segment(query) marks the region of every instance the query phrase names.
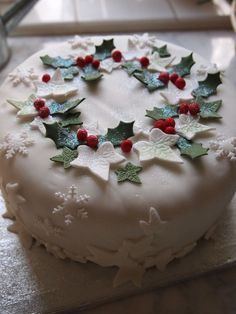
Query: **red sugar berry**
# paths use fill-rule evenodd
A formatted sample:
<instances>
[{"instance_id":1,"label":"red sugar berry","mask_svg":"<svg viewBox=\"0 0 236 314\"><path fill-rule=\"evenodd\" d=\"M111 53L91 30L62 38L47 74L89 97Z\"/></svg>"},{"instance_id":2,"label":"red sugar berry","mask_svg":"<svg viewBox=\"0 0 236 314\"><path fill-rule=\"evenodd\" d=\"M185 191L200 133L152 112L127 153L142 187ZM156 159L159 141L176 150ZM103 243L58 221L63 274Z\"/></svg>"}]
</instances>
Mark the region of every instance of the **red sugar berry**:
<instances>
[{"instance_id":1,"label":"red sugar berry","mask_svg":"<svg viewBox=\"0 0 236 314\"><path fill-rule=\"evenodd\" d=\"M79 57L76 59L76 63L78 67L83 68L84 67L86 63L85 64L85 59L81 57Z\"/></svg>"},{"instance_id":2,"label":"red sugar berry","mask_svg":"<svg viewBox=\"0 0 236 314\"><path fill-rule=\"evenodd\" d=\"M175 134L176 132L175 133L175 128L171 126L167 126L164 131L165 133L170 134Z\"/></svg>"},{"instance_id":3,"label":"red sugar berry","mask_svg":"<svg viewBox=\"0 0 236 314\"><path fill-rule=\"evenodd\" d=\"M187 103L181 103L179 107L179 113L182 114L187 114L189 110L189 104Z\"/></svg>"},{"instance_id":4,"label":"red sugar berry","mask_svg":"<svg viewBox=\"0 0 236 314\"><path fill-rule=\"evenodd\" d=\"M92 61L92 64L93 68L98 69L100 65L100 61L96 59Z\"/></svg>"},{"instance_id":5,"label":"red sugar berry","mask_svg":"<svg viewBox=\"0 0 236 314\"><path fill-rule=\"evenodd\" d=\"M83 129L79 129L77 132L77 139L80 141L85 141L87 138L87 134L88 136L87 130Z\"/></svg>"},{"instance_id":6,"label":"red sugar berry","mask_svg":"<svg viewBox=\"0 0 236 314\"><path fill-rule=\"evenodd\" d=\"M185 80L181 77L178 77L175 82L175 86L179 89L183 90L186 84Z\"/></svg>"},{"instance_id":7,"label":"red sugar berry","mask_svg":"<svg viewBox=\"0 0 236 314\"><path fill-rule=\"evenodd\" d=\"M172 118L170 117L166 119L165 122L166 126L169 127L167 126L175 127L175 120Z\"/></svg>"},{"instance_id":8,"label":"red sugar berry","mask_svg":"<svg viewBox=\"0 0 236 314\"><path fill-rule=\"evenodd\" d=\"M42 81L46 83L50 81L51 77L48 73L44 74L42 77Z\"/></svg>"},{"instance_id":9,"label":"red sugar berry","mask_svg":"<svg viewBox=\"0 0 236 314\"><path fill-rule=\"evenodd\" d=\"M40 108L39 111L39 116L44 119L45 118L46 118L50 115L50 111L48 107L46 106L44 106Z\"/></svg>"},{"instance_id":10,"label":"red sugar berry","mask_svg":"<svg viewBox=\"0 0 236 314\"><path fill-rule=\"evenodd\" d=\"M177 73L173 72L175 73L170 74L169 79L170 79L172 83L176 83L175 82L178 78L179 77Z\"/></svg>"},{"instance_id":11,"label":"red sugar berry","mask_svg":"<svg viewBox=\"0 0 236 314\"><path fill-rule=\"evenodd\" d=\"M169 73L167 72L162 72L158 75L160 76L158 77L160 81L161 81L166 84L168 83L169 79Z\"/></svg>"},{"instance_id":12,"label":"red sugar berry","mask_svg":"<svg viewBox=\"0 0 236 314\"><path fill-rule=\"evenodd\" d=\"M154 128L157 128L162 130L163 132L166 127L166 123L165 120L161 119L157 120L154 122Z\"/></svg>"},{"instance_id":13,"label":"red sugar berry","mask_svg":"<svg viewBox=\"0 0 236 314\"><path fill-rule=\"evenodd\" d=\"M93 59L93 56L91 55L86 55L84 59L85 63L85 64L89 64L92 63Z\"/></svg>"},{"instance_id":14,"label":"red sugar berry","mask_svg":"<svg viewBox=\"0 0 236 314\"><path fill-rule=\"evenodd\" d=\"M144 56L142 57L141 57L139 61L141 62L139 63L143 66L141 67L148 67L149 63L149 59L145 56Z\"/></svg>"},{"instance_id":15,"label":"red sugar berry","mask_svg":"<svg viewBox=\"0 0 236 314\"><path fill-rule=\"evenodd\" d=\"M120 62L122 58L122 55L121 51L117 50L114 50L112 53L112 59L116 62Z\"/></svg>"},{"instance_id":16,"label":"red sugar berry","mask_svg":"<svg viewBox=\"0 0 236 314\"><path fill-rule=\"evenodd\" d=\"M198 103L192 103L190 104L189 105L189 110L190 114L194 116L197 115L200 111L200 107Z\"/></svg>"},{"instance_id":17,"label":"red sugar berry","mask_svg":"<svg viewBox=\"0 0 236 314\"><path fill-rule=\"evenodd\" d=\"M39 111L39 109L45 106L45 100L41 98L37 98L34 102L34 106L37 111Z\"/></svg>"},{"instance_id":18,"label":"red sugar berry","mask_svg":"<svg viewBox=\"0 0 236 314\"><path fill-rule=\"evenodd\" d=\"M98 137L95 135L89 135L87 138L87 145L92 148L96 148L98 144Z\"/></svg>"},{"instance_id":19,"label":"red sugar berry","mask_svg":"<svg viewBox=\"0 0 236 314\"><path fill-rule=\"evenodd\" d=\"M133 144L131 140L127 139L125 140L123 140L120 145L121 148L124 153L129 153L131 151Z\"/></svg>"}]
</instances>

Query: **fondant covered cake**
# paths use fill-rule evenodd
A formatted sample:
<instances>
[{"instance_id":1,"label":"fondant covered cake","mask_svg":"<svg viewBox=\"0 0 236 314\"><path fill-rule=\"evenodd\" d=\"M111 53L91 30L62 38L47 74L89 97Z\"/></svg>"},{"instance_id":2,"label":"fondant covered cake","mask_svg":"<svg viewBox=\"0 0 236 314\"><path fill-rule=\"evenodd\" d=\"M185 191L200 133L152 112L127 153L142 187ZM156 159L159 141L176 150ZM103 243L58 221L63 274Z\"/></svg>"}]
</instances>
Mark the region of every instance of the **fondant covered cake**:
<instances>
[{"instance_id":1,"label":"fondant covered cake","mask_svg":"<svg viewBox=\"0 0 236 314\"><path fill-rule=\"evenodd\" d=\"M155 267L161 271L174 259L182 257L192 250L200 238L208 237L234 195L236 184L236 169L235 90L225 76L221 75L216 66L208 63L196 54L171 44L162 42L152 36L144 35L86 38L77 36L68 42L55 45L30 57L7 77L0 90L0 161L1 187L7 208L5 216L15 220L9 229L20 234L29 247L34 241L45 246L48 251L61 258L69 258L82 263L91 261L102 266L118 266L118 271L114 281L115 286L130 280L139 285L146 268Z\"/></svg>"}]
</instances>

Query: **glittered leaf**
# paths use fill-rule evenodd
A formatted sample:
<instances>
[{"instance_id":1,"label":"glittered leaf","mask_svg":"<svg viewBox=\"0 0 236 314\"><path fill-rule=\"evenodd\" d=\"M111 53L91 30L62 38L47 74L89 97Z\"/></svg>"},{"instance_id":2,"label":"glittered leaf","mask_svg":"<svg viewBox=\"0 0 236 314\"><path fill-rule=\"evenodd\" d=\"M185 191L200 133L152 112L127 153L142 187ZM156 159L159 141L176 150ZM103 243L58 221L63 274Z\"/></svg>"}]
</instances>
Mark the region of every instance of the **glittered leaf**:
<instances>
[{"instance_id":1,"label":"glittered leaf","mask_svg":"<svg viewBox=\"0 0 236 314\"><path fill-rule=\"evenodd\" d=\"M200 106L200 114L201 118L205 119L209 118L213 118L218 119L222 117L217 113L222 104L222 100L218 100L210 102L205 102L203 98L201 97L197 97L196 100L196 104L197 102Z\"/></svg>"},{"instance_id":2,"label":"glittered leaf","mask_svg":"<svg viewBox=\"0 0 236 314\"><path fill-rule=\"evenodd\" d=\"M76 112L74 113L68 113L67 115L63 116L63 120L61 121L60 122L61 126L63 127L67 127L73 125L82 125L83 123L80 119L80 112Z\"/></svg>"},{"instance_id":3,"label":"glittered leaf","mask_svg":"<svg viewBox=\"0 0 236 314\"><path fill-rule=\"evenodd\" d=\"M126 62L122 65L122 69L123 67L127 72L129 76L133 75L133 73L139 71L139 72L143 70L141 70L141 66L140 62L134 61L128 61L130 62Z\"/></svg>"},{"instance_id":4,"label":"glittered leaf","mask_svg":"<svg viewBox=\"0 0 236 314\"><path fill-rule=\"evenodd\" d=\"M109 57L111 57L111 53L115 48L113 41L113 39L109 39L111 40L103 40L102 44L97 46L95 46L96 51L95 52L94 58L96 59L103 60Z\"/></svg>"},{"instance_id":5,"label":"glittered leaf","mask_svg":"<svg viewBox=\"0 0 236 314\"><path fill-rule=\"evenodd\" d=\"M50 110L50 114L52 115L57 114L63 114L77 107L85 98L81 98L83 99L72 100L74 101L68 101L61 103L55 102L57 101L53 101L47 105Z\"/></svg>"},{"instance_id":6,"label":"glittered leaf","mask_svg":"<svg viewBox=\"0 0 236 314\"><path fill-rule=\"evenodd\" d=\"M167 47L167 45L166 45L159 47L155 47L155 45L152 49L152 53L157 52L158 52L160 57L163 58L170 57L171 55L168 50Z\"/></svg>"},{"instance_id":7,"label":"glittered leaf","mask_svg":"<svg viewBox=\"0 0 236 314\"><path fill-rule=\"evenodd\" d=\"M171 67L169 70L170 73L176 72L179 75L183 77L189 74L190 74L191 67L195 64L195 61L193 59L193 55L192 52L189 56L181 58L181 62Z\"/></svg>"},{"instance_id":8,"label":"glittered leaf","mask_svg":"<svg viewBox=\"0 0 236 314\"><path fill-rule=\"evenodd\" d=\"M57 162L63 163L65 169L71 167L70 162L77 158L78 157L78 153L77 150L72 150L67 147L64 147L62 153L62 154L54 156L55 157L50 158L50 160Z\"/></svg>"},{"instance_id":9,"label":"glittered leaf","mask_svg":"<svg viewBox=\"0 0 236 314\"><path fill-rule=\"evenodd\" d=\"M126 167L118 168L115 172L117 176L117 181L120 182L129 181L133 183L141 184L141 181L138 175L138 174L142 169L142 167L141 166L137 166L129 162L124 166Z\"/></svg>"},{"instance_id":10,"label":"glittered leaf","mask_svg":"<svg viewBox=\"0 0 236 314\"><path fill-rule=\"evenodd\" d=\"M161 81L160 81L155 73L151 73L147 71L143 71L139 73L138 72L133 74L133 76L143 84L146 86L149 91L153 91L157 89L165 87L165 84Z\"/></svg>"},{"instance_id":11,"label":"glittered leaf","mask_svg":"<svg viewBox=\"0 0 236 314\"><path fill-rule=\"evenodd\" d=\"M167 105L165 107L161 108L154 107L153 110L146 110L146 116L151 118L155 120L164 119L165 119L169 117L173 117L178 116L178 110L177 106Z\"/></svg>"},{"instance_id":12,"label":"glittered leaf","mask_svg":"<svg viewBox=\"0 0 236 314\"><path fill-rule=\"evenodd\" d=\"M134 135L133 131L133 127L134 121L132 122L127 123L122 121L121 120L119 124L116 128L110 129L112 128L108 128L107 134L103 136L101 136L99 140L101 143L106 141L110 141L115 146L119 146L122 140L126 139L133 136Z\"/></svg>"},{"instance_id":13,"label":"glittered leaf","mask_svg":"<svg viewBox=\"0 0 236 314\"><path fill-rule=\"evenodd\" d=\"M75 65L75 61L72 59L66 59L59 56L57 57L51 57L48 55L44 55L46 56L41 56L40 58L44 64L50 66L54 68L69 68L74 65Z\"/></svg>"},{"instance_id":14,"label":"glittered leaf","mask_svg":"<svg viewBox=\"0 0 236 314\"><path fill-rule=\"evenodd\" d=\"M216 90L219 85L223 83L222 82L220 76L220 72L219 72L212 74L208 74L206 79L198 82L199 86L195 89L193 90L192 95L196 97L199 96L206 98L214 94L216 94Z\"/></svg>"},{"instance_id":15,"label":"glittered leaf","mask_svg":"<svg viewBox=\"0 0 236 314\"><path fill-rule=\"evenodd\" d=\"M102 74L90 64L88 65L83 68L83 72L84 72L82 76L81 76L84 80L89 82L94 81L98 81L96 80L102 79L100 78L104 75Z\"/></svg>"},{"instance_id":16,"label":"glittered leaf","mask_svg":"<svg viewBox=\"0 0 236 314\"><path fill-rule=\"evenodd\" d=\"M75 149L79 146L80 142L78 141L76 132L72 131L68 128L64 128L57 122L56 122L52 124L48 124L44 123L44 125L46 129L46 137L50 138L54 141L57 148L60 148L67 147L71 149Z\"/></svg>"},{"instance_id":17,"label":"glittered leaf","mask_svg":"<svg viewBox=\"0 0 236 314\"><path fill-rule=\"evenodd\" d=\"M181 155L184 155L192 159L203 156L203 155L207 155L208 149L209 148L205 148L199 143L195 143L186 139L182 137L180 137L176 144L180 151Z\"/></svg>"},{"instance_id":18,"label":"glittered leaf","mask_svg":"<svg viewBox=\"0 0 236 314\"><path fill-rule=\"evenodd\" d=\"M71 67L63 69L61 69L62 76L64 80L73 80L74 76L78 75L79 73L78 67L74 66Z\"/></svg>"}]
</instances>

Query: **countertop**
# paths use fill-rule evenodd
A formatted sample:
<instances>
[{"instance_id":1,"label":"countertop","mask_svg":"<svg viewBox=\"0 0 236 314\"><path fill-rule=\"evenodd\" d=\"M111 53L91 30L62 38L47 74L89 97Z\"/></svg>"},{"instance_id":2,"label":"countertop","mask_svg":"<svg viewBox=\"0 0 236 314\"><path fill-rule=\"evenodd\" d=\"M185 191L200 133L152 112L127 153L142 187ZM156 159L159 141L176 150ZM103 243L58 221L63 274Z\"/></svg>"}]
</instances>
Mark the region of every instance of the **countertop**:
<instances>
[{"instance_id":1,"label":"countertop","mask_svg":"<svg viewBox=\"0 0 236 314\"><path fill-rule=\"evenodd\" d=\"M116 314L120 313L151 314L214 314L236 314L236 303L235 299L236 291L236 266L232 268L209 275L204 276L165 288L127 299L101 306L93 310L85 311L86 314L104 314L109 313ZM236 68L235 33L228 31L206 31L204 32L192 32L158 33L156 34L160 39L181 45L200 54L212 62L217 64L221 70L225 70L225 74L230 77L236 87L236 79L235 72ZM8 64L0 73L0 83L3 81L7 74L25 59L33 53L56 41L66 40L70 37L60 37L13 37L8 40L13 52L11 60ZM27 39L27 45L24 44Z\"/></svg>"}]
</instances>

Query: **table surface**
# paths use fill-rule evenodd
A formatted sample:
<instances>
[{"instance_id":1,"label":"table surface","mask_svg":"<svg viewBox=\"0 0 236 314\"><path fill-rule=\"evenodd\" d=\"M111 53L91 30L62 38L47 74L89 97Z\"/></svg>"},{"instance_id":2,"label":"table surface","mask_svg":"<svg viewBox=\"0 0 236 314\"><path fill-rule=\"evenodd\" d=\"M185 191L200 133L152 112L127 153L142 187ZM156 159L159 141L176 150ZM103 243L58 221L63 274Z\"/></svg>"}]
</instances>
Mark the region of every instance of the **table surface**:
<instances>
[{"instance_id":1,"label":"table surface","mask_svg":"<svg viewBox=\"0 0 236 314\"><path fill-rule=\"evenodd\" d=\"M232 268L172 286L162 289L102 306L92 310L86 311L87 314L98 314L111 313L116 314L121 313L152 314L156 313L163 314L196 314L224 314L236 314L236 303L235 299L236 285L236 266ZM236 64L235 33L228 31L206 31L204 32L195 32L157 33L158 38L183 46L200 54L212 62L217 64L221 70L225 70L226 75L228 75L236 86L236 75L235 77ZM27 45L23 44L26 39L25 37L17 38L9 38L9 44L12 49L12 57L9 64L0 72L0 83L3 81L7 74L25 59L33 53L57 41L67 40L68 37L32 37L27 40Z\"/></svg>"}]
</instances>

